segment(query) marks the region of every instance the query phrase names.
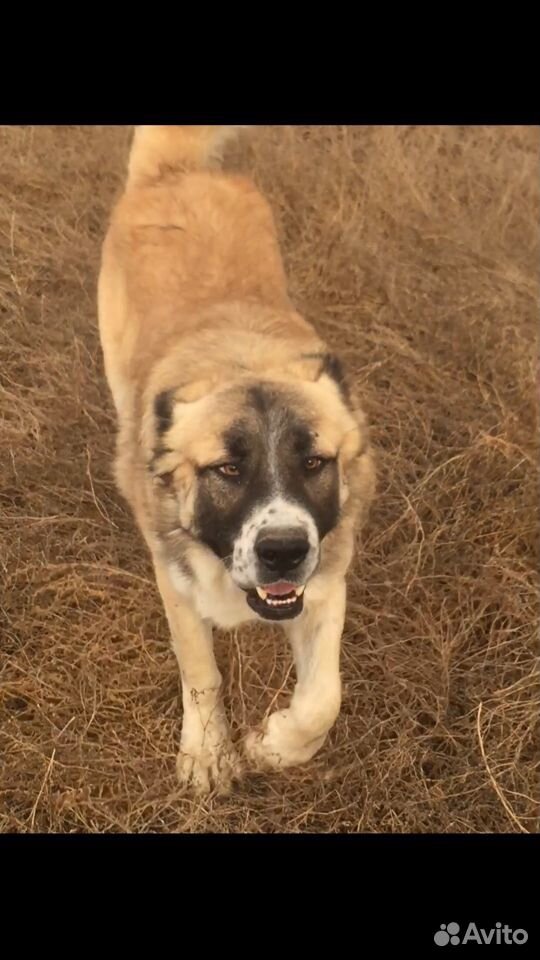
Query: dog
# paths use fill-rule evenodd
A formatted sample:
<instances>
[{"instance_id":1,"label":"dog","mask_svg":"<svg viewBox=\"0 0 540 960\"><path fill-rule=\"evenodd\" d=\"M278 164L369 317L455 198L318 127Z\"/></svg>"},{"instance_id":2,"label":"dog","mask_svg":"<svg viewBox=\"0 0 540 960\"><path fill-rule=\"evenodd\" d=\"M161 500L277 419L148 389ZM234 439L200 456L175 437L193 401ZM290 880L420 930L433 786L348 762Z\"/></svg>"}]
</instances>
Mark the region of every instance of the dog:
<instances>
[{"instance_id":1,"label":"dog","mask_svg":"<svg viewBox=\"0 0 540 960\"><path fill-rule=\"evenodd\" d=\"M183 719L177 767L180 782L196 792L227 791L247 766L278 769L309 762L323 744L341 708L340 650L346 606L346 575L354 553L355 534L366 517L374 495L376 471L367 422L342 363L290 301L274 220L269 205L249 178L225 173L221 160L225 144L239 135L240 126L144 126L135 128L124 191L113 208L103 244L98 287L99 329L105 372L117 413L116 481L148 546L180 671L183 703ZM252 620L278 622L287 634L295 661L296 685L288 708L276 711L243 738L243 758L232 743L222 698L222 679L213 653L212 626L227 629Z\"/></svg>"}]
</instances>

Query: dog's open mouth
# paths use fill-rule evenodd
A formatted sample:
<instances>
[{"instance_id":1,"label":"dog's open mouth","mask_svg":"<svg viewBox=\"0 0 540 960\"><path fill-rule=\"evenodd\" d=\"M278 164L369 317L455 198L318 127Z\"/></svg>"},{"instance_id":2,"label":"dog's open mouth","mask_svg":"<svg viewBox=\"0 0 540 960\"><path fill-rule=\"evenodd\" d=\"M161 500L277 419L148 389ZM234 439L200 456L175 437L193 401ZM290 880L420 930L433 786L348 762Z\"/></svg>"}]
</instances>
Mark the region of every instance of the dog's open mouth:
<instances>
[{"instance_id":1,"label":"dog's open mouth","mask_svg":"<svg viewBox=\"0 0 540 960\"><path fill-rule=\"evenodd\" d=\"M290 582L280 581L279 582L258 587L247 592L247 601L250 607L263 618L271 620L279 620L288 619L298 616L303 610L303 601L304 585L296 585Z\"/></svg>"}]
</instances>

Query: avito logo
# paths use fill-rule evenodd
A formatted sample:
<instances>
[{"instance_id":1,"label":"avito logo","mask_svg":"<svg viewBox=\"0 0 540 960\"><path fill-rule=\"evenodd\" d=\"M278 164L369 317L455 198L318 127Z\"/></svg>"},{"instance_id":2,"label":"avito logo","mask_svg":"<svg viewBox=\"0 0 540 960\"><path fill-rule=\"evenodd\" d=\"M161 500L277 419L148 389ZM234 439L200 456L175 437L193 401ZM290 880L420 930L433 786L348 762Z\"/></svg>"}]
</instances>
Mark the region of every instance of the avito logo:
<instances>
[{"instance_id":1,"label":"avito logo","mask_svg":"<svg viewBox=\"0 0 540 960\"><path fill-rule=\"evenodd\" d=\"M460 925L454 921L447 924L440 924L440 928L434 935L435 945L442 946L450 945L454 946L475 943L479 945L488 945L492 944L503 945L522 945L528 941L528 934L526 930L519 928L514 930L507 925L503 925L498 921L492 929L478 928L475 923L469 923L464 933L460 935Z\"/></svg>"}]
</instances>

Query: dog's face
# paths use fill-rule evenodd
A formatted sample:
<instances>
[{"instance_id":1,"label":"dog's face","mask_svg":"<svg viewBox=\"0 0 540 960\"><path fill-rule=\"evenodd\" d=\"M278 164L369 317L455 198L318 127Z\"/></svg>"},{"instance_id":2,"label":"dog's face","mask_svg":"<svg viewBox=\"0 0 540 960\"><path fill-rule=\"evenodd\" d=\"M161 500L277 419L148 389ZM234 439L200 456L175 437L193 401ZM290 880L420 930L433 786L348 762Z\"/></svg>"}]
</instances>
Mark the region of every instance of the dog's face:
<instances>
[{"instance_id":1,"label":"dog's face","mask_svg":"<svg viewBox=\"0 0 540 960\"><path fill-rule=\"evenodd\" d=\"M236 585L245 591L248 605L264 619L279 620L296 616L302 611L304 587L319 565L321 540L335 527L347 495L347 468L361 450L364 438L361 422L351 411L332 376L323 375L315 382L245 382L205 394L205 385L198 386L203 395L196 400L180 395L160 395L154 408L161 442L151 467L161 482L170 517L171 497L175 497L179 524L223 561Z\"/></svg>"}]
</instances>

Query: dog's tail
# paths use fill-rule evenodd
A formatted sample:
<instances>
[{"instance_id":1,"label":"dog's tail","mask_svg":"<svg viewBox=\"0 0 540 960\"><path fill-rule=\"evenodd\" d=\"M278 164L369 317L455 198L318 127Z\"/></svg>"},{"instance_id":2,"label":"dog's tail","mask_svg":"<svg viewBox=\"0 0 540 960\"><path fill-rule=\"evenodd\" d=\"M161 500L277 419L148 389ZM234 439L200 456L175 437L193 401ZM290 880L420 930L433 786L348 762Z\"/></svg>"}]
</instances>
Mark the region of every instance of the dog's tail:
<instances>
[{"instance_id":1,"label":"dog's tail","mask_svg":"<svg viewBox=\"0 0 540 960\"><path fill-rule=\"evenodd\" d=\"M128 182L130 186L142 184L157 180L168 171L192 170L210 168L219 163L224 147L229 140L234 139L240 130L245 128L241 125L219 126L203 125L199 126L136 126L129 160L128 173Z\"/></svg>"}]
</instances>

